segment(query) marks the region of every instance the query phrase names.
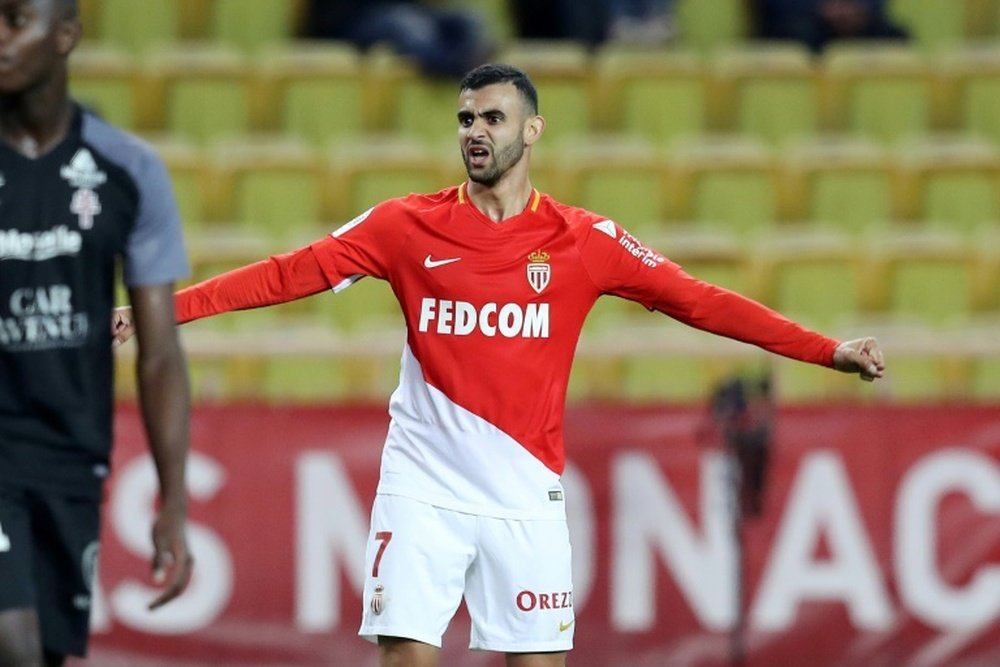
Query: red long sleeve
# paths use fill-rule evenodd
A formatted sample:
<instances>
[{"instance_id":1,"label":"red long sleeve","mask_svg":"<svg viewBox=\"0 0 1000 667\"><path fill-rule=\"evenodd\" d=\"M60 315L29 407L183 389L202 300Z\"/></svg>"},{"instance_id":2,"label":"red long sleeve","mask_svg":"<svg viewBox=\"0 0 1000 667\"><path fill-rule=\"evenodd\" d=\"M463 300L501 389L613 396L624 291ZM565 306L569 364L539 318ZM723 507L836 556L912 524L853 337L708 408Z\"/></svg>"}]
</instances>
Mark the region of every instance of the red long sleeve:
<instances>
[{"instance_id":1,"label":"red long sleeve","mask_svg":"<svg viewBox=\"0 0 1000 667\"><path fill-rule=\"evenodd\" d=\"M321 292L331 287L310 247L306 247L295 251L270 257L266 259L222 274L178 291L174 297L178 324L225 312L249 309L292 301Z\"/></svg>"}]
</instances>

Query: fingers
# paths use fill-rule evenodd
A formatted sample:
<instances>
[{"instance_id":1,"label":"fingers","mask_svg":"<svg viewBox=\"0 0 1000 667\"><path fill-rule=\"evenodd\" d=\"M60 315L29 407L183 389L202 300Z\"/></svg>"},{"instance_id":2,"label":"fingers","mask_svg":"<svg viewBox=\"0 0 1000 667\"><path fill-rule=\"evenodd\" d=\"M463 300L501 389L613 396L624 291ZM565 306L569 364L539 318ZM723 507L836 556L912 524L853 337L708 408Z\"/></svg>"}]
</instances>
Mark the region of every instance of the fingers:
<instances>
[{"instance_id":1,"label":"fingers","mask_svg":"<svg viewBox=\"0 0 1000 667\"><path fill-rule=\"evenodd\" d=\"M883 377L885 368L883 353L875 338L868 337L844 342L835 350L834 365L838 370L851 373L858 373L862 380L870 382L876 379Z\"/></svg>"},{"instance_id":2,"label":"fingers","mask_svg":"<svg viewBox=\"0 0 1000 667\"><path fill-rule=\"evenodd\" d=\"M153 581L158 585L164 585L164 589L148 606L149 610L154 610L166 604L180 595L186 588L190 579L193 563L193 559L183 546L172 550L156 549L153 560Z\"/></svg>"},{"instance_id":3,"label":"fingers","mask_svg":"<svg viewBox=\"0 0 1000 667\"><path fill-rule=\"evenodd\" d=\"M121 308L117 308L113 311L111 324L112 346L117 347L131 338L135 332L131 315L131 309L126 306Z\"/></svg>"}]
</instances>

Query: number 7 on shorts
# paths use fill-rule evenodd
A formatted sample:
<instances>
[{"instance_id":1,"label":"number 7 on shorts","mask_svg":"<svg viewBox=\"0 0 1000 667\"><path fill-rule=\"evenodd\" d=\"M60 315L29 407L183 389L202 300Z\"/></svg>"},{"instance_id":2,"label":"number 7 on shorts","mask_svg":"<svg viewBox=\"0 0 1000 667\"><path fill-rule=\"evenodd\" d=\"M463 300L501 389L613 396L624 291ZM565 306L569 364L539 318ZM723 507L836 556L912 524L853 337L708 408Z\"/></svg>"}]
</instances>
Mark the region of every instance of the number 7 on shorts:
<instances>
[{"instance_id":1,"label":"number 7 on shorts","mask_svg":"<svg viewBox=\"0 0 1000 667\"><path fill-rule=\"evenodd\" d=\"M379 565L386 548L391 540L392 536L392 531L378 531L375 536L376 541L380 542L374 561L372 571L372 577L378 577Z\"/></svg>"}]
</instances>

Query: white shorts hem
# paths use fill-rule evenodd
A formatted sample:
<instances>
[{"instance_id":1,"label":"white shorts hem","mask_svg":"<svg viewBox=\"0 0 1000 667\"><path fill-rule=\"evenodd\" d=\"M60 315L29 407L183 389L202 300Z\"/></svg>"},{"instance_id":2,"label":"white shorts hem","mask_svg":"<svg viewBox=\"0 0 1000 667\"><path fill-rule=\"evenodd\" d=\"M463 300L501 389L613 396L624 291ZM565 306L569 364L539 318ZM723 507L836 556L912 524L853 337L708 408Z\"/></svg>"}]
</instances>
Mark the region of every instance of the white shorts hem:
<instances>
[{"instance_id":1,"label":"white shorts hem","mask_svg":"<svg viewBox=\"0 0 1000 667\"><path fill-rule=\"evenodd\" d=\"M378 636L384 636L412 640L427 644L441 649L442 642L440 637L435 637L418 632L400 629L386 628L367 628L361 628L358 633L360 637L376 645Z\"/></svg>"},{"instance_id":2,"label":"white shorts hem","mask_svg":"<svg viewBox=\"0 0 1000 667\"><path fill-rule=\"evenodd\" d=\"M551 642L529 643L515 643L471 641L469 646L470 650L499 652L506 653L542 653L549 652L568 651L573 648L573 641L570 639Z\"/></svg>"}]
</instances>

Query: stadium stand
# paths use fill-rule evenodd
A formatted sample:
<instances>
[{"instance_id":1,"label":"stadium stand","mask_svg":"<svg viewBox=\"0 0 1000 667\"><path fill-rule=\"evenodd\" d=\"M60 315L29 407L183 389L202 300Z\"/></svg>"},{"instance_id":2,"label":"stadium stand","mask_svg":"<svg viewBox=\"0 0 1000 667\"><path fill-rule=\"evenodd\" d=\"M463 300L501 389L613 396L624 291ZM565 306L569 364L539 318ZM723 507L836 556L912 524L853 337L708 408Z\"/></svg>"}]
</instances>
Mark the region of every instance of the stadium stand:
<instances>
[{"instance_id":1,"label":"stadium stand","mask_svg":"<svg viewBox=\"0 0 1000 667\"><path fill-rule=\"evenodd\" d=\"M795 46L749 41L749 16L740 0L677 0L677 41L654 49L612 41L589 49L580 44L517 41L503 0L468 3L491 17L498 59L524 66L537 82L549 130L534 154L534 185L554 196L607 214L695 275L754 296L814 327L845 337L873 329L892 356L892 376L875 388L842 382L825 371L779 360L657 320L630 303L610 298L599 303L584 330L571 398L701 401L718 379L745 368L771 365L782 401L999 399L1000 346L994 333L1000 313L1000 0L893 0L892 15L914 34L912 44L837 43L816 57ZM184 218L196 280L325 234L384 198L457 184L464 176L454 145L454 81L424 80L405 59L376 47L365 54L339 42L296 42L301 0L82 0L86 39L73 60L73 93L113 121L146 136L166 160ZM345 292L265 311L215 318L183 332L192 358L195 395L201 400L244 398L297 401L384 397L392 387L397 367L401 321L391 291L378 281L363 281ZM119 366L121 396L135 395L127 362Z\"/></svg>"}]
</instances>

